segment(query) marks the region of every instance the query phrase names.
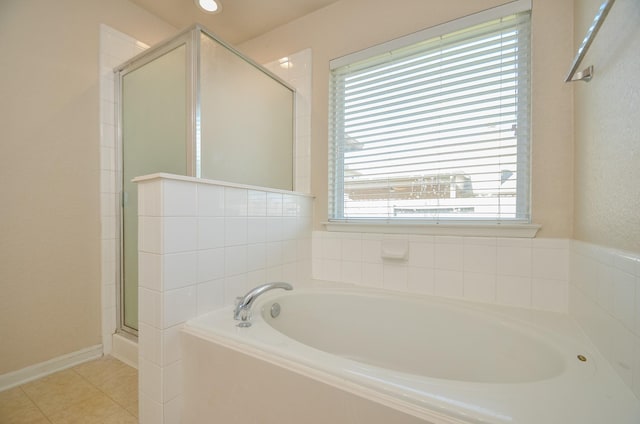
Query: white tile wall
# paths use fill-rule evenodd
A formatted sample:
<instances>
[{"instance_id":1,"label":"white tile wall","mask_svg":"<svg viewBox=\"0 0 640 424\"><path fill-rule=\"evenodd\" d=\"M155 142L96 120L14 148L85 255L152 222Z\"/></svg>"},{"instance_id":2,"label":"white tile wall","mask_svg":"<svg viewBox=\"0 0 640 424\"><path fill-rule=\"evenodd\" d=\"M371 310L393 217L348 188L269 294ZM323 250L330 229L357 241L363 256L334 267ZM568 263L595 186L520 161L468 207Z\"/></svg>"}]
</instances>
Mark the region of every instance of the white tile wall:
<instances>
[{"instance_id":1,"label":"white tile wall","mask_svg":"<svg viewBox=\"0 0 640 424\"><path fill-rule=\"evenodd\" d=\"M324 231L315 231L312 238L313 254L313 278L396 290L428 294L567 313L568 280L569 272L568 260L570 245L569 240L543 239L517 239L482 237L461 237L328 232ZM390 239L407 241L409 248L408 257L403 260L382 259L383 242Z\"/></svg>"},{"instance_id":2,"label":"white tile wall","mask_svg":"<svg viewBox=\"0 0 640 424\"><path fill-rule=\"evenodd\" d=\"M140 275L139 302L139 339L140 423L178 424L182 405L181 386L181 355L178 333L182 324L191 318L233 303L235 297L246 292L249 288L272 279L295 281L305 281L311 278L311 197L295 194L214 184L206 181L183 177L164 177L142 181L139 185L139 271Z\"/></svg>"},{"instance_id":3,"label":"white tile wall","mask_svg":"<svg viewBox=\"0 0 640 424\"><path fill-rule=\"evenodd\" d=\"M640 400L640 255L607 248L573 240L570 258L570 265L569 310L603 354L610 362L618 374Z\"/></svg>"}]
</instances>

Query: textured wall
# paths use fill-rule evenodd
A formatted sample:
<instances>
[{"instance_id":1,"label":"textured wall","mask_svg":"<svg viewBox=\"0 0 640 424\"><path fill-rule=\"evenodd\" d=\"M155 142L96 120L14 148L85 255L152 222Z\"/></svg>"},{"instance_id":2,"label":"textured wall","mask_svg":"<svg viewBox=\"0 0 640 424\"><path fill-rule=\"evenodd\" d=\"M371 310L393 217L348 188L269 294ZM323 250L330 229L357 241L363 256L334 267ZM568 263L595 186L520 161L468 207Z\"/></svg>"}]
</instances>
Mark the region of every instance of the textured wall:
<instances>
[{"instance_id":1,"label":"textured wall","mask_svg":"<svg viewBox=\"0 0 640 424\"><path fill-rule=\"evenodd\" d=\"M590 83L575 83L575 238L587 242L640 253L640 122L639 118L640 100L640 81L637 74L640 69L640 3L634 0L617 0L584 60L583 67L594 64L596 74ZM575 46L579 45L600 4L601 0L582 0L575 2Z\"/></svg>"}]
</instances>

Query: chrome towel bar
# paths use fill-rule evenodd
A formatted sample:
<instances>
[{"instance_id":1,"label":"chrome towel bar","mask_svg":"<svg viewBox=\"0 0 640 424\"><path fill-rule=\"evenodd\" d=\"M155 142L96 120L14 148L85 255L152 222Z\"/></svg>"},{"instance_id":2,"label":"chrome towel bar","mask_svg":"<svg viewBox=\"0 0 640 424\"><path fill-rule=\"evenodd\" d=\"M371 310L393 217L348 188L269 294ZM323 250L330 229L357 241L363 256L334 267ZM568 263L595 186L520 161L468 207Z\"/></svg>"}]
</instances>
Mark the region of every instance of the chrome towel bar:
<instances>
[{"instance_id":1,"label":"chrome towel bar","mask_svg":"<svg viewBox=\"0 0 640 424\"><path fill-rule=\"evenodd\" d=\"M598 31L602 25L615 0L606 0L601 5L579 48L570 70L564 82L579 81L589 82L593 75L593 66L589 66L589 67L580 72L576 72L581 63Z\"/></svg>"}]
</instances>

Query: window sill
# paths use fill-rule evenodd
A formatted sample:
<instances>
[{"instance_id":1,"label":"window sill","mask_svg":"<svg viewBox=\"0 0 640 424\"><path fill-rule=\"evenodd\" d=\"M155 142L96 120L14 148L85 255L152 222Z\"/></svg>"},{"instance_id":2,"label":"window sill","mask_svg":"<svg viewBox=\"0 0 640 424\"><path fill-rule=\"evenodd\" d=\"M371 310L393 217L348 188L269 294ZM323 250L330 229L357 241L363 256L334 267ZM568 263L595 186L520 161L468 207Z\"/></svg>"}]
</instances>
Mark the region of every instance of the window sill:
<instances>
[{"instance_id":1,"label":"window sill","mask_svg":"<svg viewBox=\"0 0 640 424\"><path fill-rule=\"evenodd\" d=\"M352 232L398 234L434 235L445 236L495 237L520 238L534 238L541 225L536 224L506 223L450 223L444 224L428 223L365 220L361 221L331 221L322 223L328 232Z\"/></svg>"}]
</instances>

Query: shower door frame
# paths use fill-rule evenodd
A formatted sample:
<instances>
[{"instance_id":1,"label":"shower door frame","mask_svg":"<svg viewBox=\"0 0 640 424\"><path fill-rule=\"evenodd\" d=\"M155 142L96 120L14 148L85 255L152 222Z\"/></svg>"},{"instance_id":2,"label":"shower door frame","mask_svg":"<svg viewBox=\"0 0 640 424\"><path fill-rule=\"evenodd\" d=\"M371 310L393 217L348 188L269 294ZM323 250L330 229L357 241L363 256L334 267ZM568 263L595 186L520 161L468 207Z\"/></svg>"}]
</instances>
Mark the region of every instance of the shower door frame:
<instances>
[{"instance_id":1,"label":"shower door frame","mask_svg":"<svg viewBox=\"0 0 640 424\"><path fill-rule=\"evenodd\" d=\"M196 130L196 124L199 120L199 99L194 99L194 93L198 93L197 87L198 81L199 64L197 54L199 47L199 34L197 26L183 31L175 36L141 53L114 69L115 77L115 92L116 106L115 121L117 142L115 147L116 163L116 217L118 224L118 232L119 240L117 244L116 265L116 285L117 289L116 302L116 332L130 337L137 338L139 330L125 324L124 291L124 232L123 211L124 203L123 176L123 137L122 126L123 122L122 93L123 78L128 74L184 45L185 47L186 91L186 131L185 136L186 172L187 176L197 176L195 153L199 144L199 134Z\"/></svg>"}]
</instances>

